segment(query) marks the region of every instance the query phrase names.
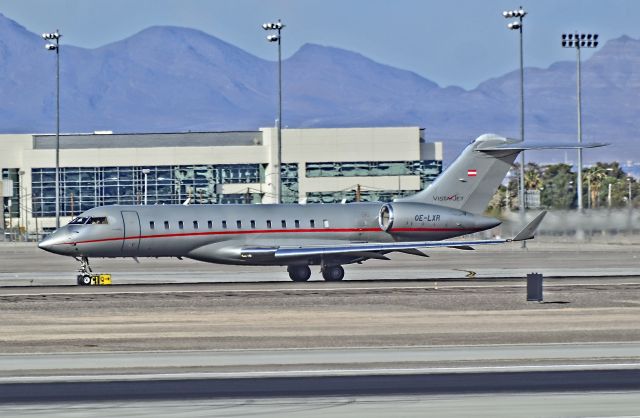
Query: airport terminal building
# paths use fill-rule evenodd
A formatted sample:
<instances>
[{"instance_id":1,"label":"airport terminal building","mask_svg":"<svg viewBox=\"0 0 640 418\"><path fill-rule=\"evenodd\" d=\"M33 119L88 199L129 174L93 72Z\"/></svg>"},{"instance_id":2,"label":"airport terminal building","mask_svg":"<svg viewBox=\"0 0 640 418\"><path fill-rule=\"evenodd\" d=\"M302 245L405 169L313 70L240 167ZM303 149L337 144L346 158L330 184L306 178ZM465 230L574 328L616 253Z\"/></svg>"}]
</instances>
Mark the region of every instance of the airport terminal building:
<instances>
[{"instance_id":1,"label":"airport terminal building","mask_svg":"<svg viewBox=\"0 0 640 418\"><path fill-rule=\"evenodd\" d=\"M88 134L65 134L60 136L60 222L65 223L72 217L95 206L118 204L177 204L189 200L190 204L251 203L275 203L277 174L277 132L275 128L264 128L256 131L119 134L104 132ZM423 130L418 127L395 127L387 128L282 129L281 200L286 203L322 203L381 200L386 201L413 193L433 181L442 171L442 142L426 142ZM55 223L55 135L0 134L0 158L4 195L4 226L32 233L53 227Z\"/></svg>"}]
</instances>

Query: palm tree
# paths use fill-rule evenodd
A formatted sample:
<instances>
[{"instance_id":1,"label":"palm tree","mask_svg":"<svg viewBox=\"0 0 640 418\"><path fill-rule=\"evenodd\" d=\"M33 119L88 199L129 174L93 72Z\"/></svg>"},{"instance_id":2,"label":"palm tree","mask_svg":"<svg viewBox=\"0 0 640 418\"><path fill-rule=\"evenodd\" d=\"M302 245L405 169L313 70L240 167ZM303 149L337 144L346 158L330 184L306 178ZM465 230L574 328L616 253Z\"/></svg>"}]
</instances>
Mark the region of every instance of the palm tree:
<instances>
[{"instance_id":1,"label":"palm tree","mask_svg":"<svg viewBox=\"0 0 640 418\"><path fill-rule=\"evenodd\" d=\"M530 190L539 190L543 183L541 175L538 169L532 168L525 172L524 182L525 184L525 189Z\"/></svg>"},{"instance_id":2,"label":"palm tree","mask_svg":"<svg viewBox=\"0 0 640 418\"><path fill-rule=\"evenodd\" d=\"M599 164L588 169L586 175L588 183L590 187L591 193L591 207L596 206L594 207L599 207L599 201L598 196L604 180L607 176L607 172L605 168Z\"/></svg>"}]
</instances>

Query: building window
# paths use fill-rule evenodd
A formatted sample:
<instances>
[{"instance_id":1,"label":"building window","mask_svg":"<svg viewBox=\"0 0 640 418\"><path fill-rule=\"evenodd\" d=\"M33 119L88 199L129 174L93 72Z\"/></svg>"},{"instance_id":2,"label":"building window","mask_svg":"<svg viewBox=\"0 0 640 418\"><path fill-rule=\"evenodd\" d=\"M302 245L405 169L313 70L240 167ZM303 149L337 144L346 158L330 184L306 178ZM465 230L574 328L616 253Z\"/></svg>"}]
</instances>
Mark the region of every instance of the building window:
<instances>
[{"instance_id":1,"label":"building window","mask_svg":"<svg viewBox=\"0 0 640 418\"><path fill-rule=\"evenodd\" d=\"M224 220L222 222L222 227L223 229L227 229L227 222L228 221Z\"/></svg>"},{"instance_id":2,"label":"building window","mask_svg":"<svg viewBox=\"0 0 640 418\"><path fill-rule=\"evenodd\" d=\"M256 228L256 224L255 220L251 220L250 223L252 229L255 229Z\"/></svg>"},{"instance_id":3,"label":"building window","mask_svg":"<svg viewBox=\"0 0 640 418\"><path fill-rule=\"evenodd\" d=\"M150 221L150 229L153 229L151 230L155 229L155 223L154 221Z\"/></svg>"},{"instance_id":4,"label":"building window","mask_svg":"<svg viewBox=\"0 0 640 418\"><path fill-rule=\"evenodd\" d=\"M271 220L267 220L266 223L268 229L271 229L272 228L272 224Z\"/></svg>"},{"instance_id":5,"label":"building window","mask_svg":"<svg viewBox=\"0 0 640 418\"><path fill-rule=\"evenodd\" d=\"M179 229L184 229L184 226L183 221L178 221L178 225Z\"/></svg>"},{"instance_id":6,"label":"building window","mask_svg":"<svg viewBox=\"0 0 640 418\"><path fill-rule=\"evenodd\" d=\"M167 231L169 228L169 221L164 221L164 227Z\"/></svg>"},{"instance_id":7,"label":"building window","mask_svg":"<svg viewBox=\"0 0 640 418\"><path fill-rule=\"evenodd\" d=\"M193 221L193 227L194 229L198 229L199 227L198 221Z\"/></svg>"},{"instance_id":8,"label":"building window","mask_svg":"<svg viewBox=\"0 0 640 418\"><path fill-rule=\"evenodd\" d=\"M287 227L286 224L286 220L282 220L281 223L282 228L286 228Z\"/></svg>"},{"instance_id":9,"label":"building window","mask_svg":"<svg viewBox=\"0 0 640 418\"><path fill-rule=\"evenodd\" d=\"M296 228L300 228L300 221L296 219L294 222L295 229Z\"/></svg>"},{"instance_id":10,"label":"building window","mask_svg":"<svg viewBox=\"0 0 640 418\"><path fill-rule=\"evenodd\" d=\"M212 229L212 224L213 224L212 220L208 220L207 224L208 228L208 229Z\"/></svg>"},{"instance_id":11,"label":"building window","mask_svg":"<svg viewBox=\"0 0 640 418\"><path fill-rule=\"evenodd\" d=\"M315 228L315 220L311 219L310 222L310 228Z\"/></svg>"},{"instance_id":12,"label":"building window","mask_svg":"<svg viewBox=\"0 0 640 418\"><path fill-rule=\"evenodd\" d=\"M329 226L329 221L326 219L324 219L323 222L323 227L325 228L329 228L330 224Z\"/></svg>"},{"instance_id":13,"label":"building window","mask_svg":"<svg viewBox=\"0 0 640 418\"><path fill-rule=\"evenodd\" d=\"M241 220L237 220L236 223L237 229L241 229L242 228L242 224Z\"/></svg>"}]
</instances>

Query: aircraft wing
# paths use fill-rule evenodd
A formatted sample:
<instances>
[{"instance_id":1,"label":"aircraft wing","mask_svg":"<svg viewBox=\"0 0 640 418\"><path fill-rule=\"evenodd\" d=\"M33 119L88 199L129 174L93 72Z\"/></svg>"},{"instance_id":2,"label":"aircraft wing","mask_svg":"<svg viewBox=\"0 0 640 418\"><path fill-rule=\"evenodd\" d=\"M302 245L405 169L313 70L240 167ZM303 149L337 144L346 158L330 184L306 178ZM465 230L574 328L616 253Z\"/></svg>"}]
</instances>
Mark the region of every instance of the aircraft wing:
<instances>
[{"instance_id":1,"label":"aircraft wing","mask_svg":"<svg viewBox=\"0 0 640 418\"><path fill-rule=\"evenodd\" d=\"M425 241L381 243L345 243L322 245L263 247L246 247L241 250L242 256L248 258L264 256L279 258L288 258L346 254L357 255L372 258L383 258L380 256L388 252L414 250L421 248L432 248L445 247L461 249L470 249L474 246L481 245L491 245L533 239L535 232L546 214L544 210L512 239L472 240L463 241L459 240Z\"/></svg>"}]
</instances>

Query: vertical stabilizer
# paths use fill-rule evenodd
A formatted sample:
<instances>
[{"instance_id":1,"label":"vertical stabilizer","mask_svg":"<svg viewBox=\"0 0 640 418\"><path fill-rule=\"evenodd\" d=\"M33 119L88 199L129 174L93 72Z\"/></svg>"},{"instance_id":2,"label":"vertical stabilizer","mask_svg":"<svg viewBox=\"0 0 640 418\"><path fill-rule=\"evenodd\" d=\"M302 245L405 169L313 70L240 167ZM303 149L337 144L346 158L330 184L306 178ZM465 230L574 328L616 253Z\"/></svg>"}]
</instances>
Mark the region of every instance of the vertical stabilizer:
<instances>
[{"instance_id":1,"label":"vertical stabilizer","mask_svg":"<svg viewBox=\"0 0 640 418\"><path fill-rule=\"evenodd\" d=\"M508 149L498 150L494 148L514 141L494 134L486 134L477 138L474 142L467 146L454 162L428 187L414 195L397 200L433 204L462 210L473 213L483 213L498 187L511 167L520 150Z\"/></svg>"}]
</instances>

